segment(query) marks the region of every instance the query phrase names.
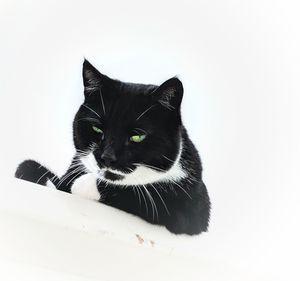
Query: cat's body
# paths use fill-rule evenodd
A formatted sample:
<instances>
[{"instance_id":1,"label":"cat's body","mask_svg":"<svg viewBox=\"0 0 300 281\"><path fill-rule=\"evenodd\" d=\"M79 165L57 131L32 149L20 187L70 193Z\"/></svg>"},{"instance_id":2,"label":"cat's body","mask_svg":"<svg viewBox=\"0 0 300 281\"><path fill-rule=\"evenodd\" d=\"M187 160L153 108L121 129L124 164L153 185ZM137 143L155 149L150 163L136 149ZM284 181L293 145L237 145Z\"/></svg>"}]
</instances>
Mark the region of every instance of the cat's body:
<instances>
[{"instance_id":1,"label":"cat's body","mask_svg":"<svg viewBox=\"0 0 300 281\"><path fill-rule=\"evenodd\" d=\"M160 86L125 83L111 79L100 73L89 63L85 60L83 68L83 75L85 90L85 100L75 117L73 125L73 135L76 152L71 165L65 175L59 178L44 167L34 161L28 160L19 165L16 173L16 177L46 185L52 184L60 190L87 197L136 215L152 223L164 225L173 233L197 234L207 230L208 226L210 210L210 203L207 191L202 179L202 168L198 153L181 122L180 108L183 92L182 84L176 77L167 81Z\"/></svg>"}]
</instances>

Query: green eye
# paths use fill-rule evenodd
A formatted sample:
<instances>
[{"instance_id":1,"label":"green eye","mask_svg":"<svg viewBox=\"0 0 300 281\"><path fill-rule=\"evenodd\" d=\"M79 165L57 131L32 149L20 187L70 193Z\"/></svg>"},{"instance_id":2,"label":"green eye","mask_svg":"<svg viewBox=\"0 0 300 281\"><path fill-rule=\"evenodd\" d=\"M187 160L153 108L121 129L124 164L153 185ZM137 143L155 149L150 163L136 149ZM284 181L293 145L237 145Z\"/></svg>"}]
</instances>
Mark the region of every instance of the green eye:
<instances>
[{"instance_id":1,"label":"green eye","mask_svg":"<svg viewBox=\"0 0 300 281\"><path fill-rule=\"evenodd\" d=\"M99 128L95 126L92 126L92 128L96 133L100 133L103 134L103 131Z\"/></svg>"},{"instance_id":2,"label":"green eye","mask_svg":"<svg viewBox=\"0 0 300 281\"><path fill-rule=\"evenodd\" d=\"M146 135L133 135L135 136L131 136L130 139L132 141L138 143L143 141L146 137Z\"/></svg>"}]
</instances>

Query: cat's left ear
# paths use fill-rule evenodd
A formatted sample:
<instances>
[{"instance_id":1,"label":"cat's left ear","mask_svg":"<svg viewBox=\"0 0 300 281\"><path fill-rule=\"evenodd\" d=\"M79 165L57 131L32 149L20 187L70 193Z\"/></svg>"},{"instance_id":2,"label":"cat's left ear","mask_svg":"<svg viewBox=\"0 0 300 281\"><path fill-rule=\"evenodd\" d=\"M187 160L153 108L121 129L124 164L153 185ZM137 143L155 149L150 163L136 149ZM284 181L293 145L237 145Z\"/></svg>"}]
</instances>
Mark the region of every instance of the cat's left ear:
<instances>
[{"instance_id":1,"label":"cat's left ear","mask_svg":"<svg viewBox=\"0 0 300 281\"><path fill-rule=\"evenodd\" d=\"M166 81L155 90L152 94L152 98L163 106L170 110L177 109L179 110L183 95L183 86L181 81L176 77L175 77Z\"/></svg>"},{"instance_id":2,"label":"cat's left ear","mask_svg":"<svg viewBox=\"0 0 300 281\"><path fill-rule=\"evenodd\" d=\"M103 85L108 77L100 73L89 61L85 59L83 65L82 73L83 79L84 88L84 92L86 96L90 96L91 93L96 91L100 89Z\"/></svg>"}]
</instances>

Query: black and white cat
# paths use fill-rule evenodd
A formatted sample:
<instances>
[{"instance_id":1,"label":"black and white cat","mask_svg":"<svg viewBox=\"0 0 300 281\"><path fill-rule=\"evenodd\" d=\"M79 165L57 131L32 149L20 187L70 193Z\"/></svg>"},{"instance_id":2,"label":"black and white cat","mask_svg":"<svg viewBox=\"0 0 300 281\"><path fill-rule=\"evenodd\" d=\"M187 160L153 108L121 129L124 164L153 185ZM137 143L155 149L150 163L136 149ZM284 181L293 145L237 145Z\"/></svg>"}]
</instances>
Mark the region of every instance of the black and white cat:
<instances>
[{"instance_id":1,"label":"black and white cat","mask_svg":"<svg viewBox=\"0 0 300 281\"><path fill-rule=\"evenodd\" d=\"M16 172L15 177L44 185L53 185L59 190L87 197L136 215L151 223L164 225L173 233L197 234L207 230L210 216L210 202L207 190L202 180L202 168L198 152L189 138L181 120L180 107L183 95L183 86L179 79L171 78L159 86L127 83L112 79L102 74L85 59L83 66L84 102L80 107L74 119L73 126L73 136L76 153L67 172L60 178L43 166L32 160L27 160L20 164Z\"/></svg>"}]
</instances>

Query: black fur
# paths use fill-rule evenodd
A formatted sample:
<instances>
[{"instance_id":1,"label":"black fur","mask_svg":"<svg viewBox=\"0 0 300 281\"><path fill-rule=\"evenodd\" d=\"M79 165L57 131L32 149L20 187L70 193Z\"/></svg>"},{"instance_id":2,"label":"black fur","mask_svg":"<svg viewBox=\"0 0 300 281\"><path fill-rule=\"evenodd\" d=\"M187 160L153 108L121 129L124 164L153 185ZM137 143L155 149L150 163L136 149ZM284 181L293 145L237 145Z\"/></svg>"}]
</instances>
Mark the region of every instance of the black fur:
<instances>
[{"instance_id":1,"label":"black fur","mask_svg":"<svg viewBox=\"0 0 300 281\"><path fill-rule=\"evenodd\" d=\"M85 59L83 67L83 75L85 100L79 109L74 119L73 126L73 134L74 144L77 152L68 171L60 179L46 168L31 160L26 161L20 164L16 172L16 177L45 185L48 179L60 190L70 193L73 182L82 175L90 171L79 162L82 153L92 152L96 160L99 170L107 167L126 173L130 173L136 169L137 163L149 166L158 171L168 171L179 154L180 143L182 143L182 151L180 159L180 164L187 176L175 182L156 182L142 186L122 186L114 184L114 181L121 180L123 176L106 170L103 178L98 180L97 186L101 196L100 202L139 216L151 223L164 225L173 233L197 234L207 230L210 216L210 202L207 190L202 180L202 167L198 153L181 122L180 107L183 94L183 86L179 79L171 78L160 86L126 83L112 79L102 74ZM130 141L130 137L137 134L146 136L142 142L138 143ZM93 126L100 127L104 134L94 132ZM151 195L156 205L156 209L150 199Z\"/></svg>"}]
</instances>

